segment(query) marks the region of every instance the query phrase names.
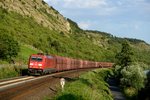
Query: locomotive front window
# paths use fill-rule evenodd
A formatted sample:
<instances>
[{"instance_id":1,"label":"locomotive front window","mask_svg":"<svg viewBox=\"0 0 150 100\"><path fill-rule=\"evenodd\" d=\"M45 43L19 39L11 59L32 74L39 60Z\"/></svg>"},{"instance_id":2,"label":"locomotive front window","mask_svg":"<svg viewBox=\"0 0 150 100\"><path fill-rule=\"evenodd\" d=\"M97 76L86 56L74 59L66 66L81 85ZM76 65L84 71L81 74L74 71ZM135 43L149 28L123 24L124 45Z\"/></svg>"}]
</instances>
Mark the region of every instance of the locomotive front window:
<instances>
[{"instance_id":1,"label":"locomotive front window","mask_svg":"<svg viewBox=\"0 0 150 100\"><path fill-rule=\"evenodd\" d=\"M41 57L37 57L37 61L40 62L42 61L42 58Z\"/></svg>"},{"instance_id":2,"label":"locomotive front window","mask_svg":"<svg viewBox=\"0 0 150 100\"><path fill-rule=\"evenodd\" d=\"M42 60L42 58L40 57L31 57L32 62L33 61L36 61L41 62Z\"/></svg>"},{"instance_id":3,"label":"locomotive front window","mask_svg":"<svg viewBox=\"0 0 150 100\"><path fill-rule=\"evenodd\" d=\"M35 57L31 57L31 60L36 61L37 58Z\"/></svg>"}]
</instances>

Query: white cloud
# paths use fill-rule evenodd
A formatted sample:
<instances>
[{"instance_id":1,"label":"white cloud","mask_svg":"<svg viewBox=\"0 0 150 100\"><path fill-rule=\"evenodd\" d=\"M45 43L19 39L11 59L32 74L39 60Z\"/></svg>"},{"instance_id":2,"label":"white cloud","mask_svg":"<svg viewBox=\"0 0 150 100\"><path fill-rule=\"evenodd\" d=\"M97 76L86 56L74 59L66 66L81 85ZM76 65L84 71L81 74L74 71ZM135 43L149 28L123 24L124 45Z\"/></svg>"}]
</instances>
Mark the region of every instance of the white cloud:
<instances>
[{"instance_id":1,"label":"white cloud","mask_svg":"<svg viewBox=\"0 0 150 100\"><path fill-rule=\"evenodd\" d=\"M84 29L88 29L91 25L91 23L89 22L79 22L78 24L80 28Z\"/></svg>"}]
</instances>

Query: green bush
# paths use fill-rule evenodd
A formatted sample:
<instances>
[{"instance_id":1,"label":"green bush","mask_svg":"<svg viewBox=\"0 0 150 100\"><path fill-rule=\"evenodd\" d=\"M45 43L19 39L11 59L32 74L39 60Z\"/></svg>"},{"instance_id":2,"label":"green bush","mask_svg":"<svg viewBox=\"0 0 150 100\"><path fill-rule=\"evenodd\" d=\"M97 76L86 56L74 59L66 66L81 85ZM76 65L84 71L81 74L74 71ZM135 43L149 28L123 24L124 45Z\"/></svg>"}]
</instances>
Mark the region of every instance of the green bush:
<instances>
[{"instance_id":1,"label":"green bush","mask_svg":"<svg viewBox=\"0 0 150 100\"><path fill-rule=\"evenodd\" d=\"M131 98L131 100L135 97L137 96L138 92L135 88L131 87L127 87L123 89L123 91L126 97L130 100Z\"/></svg>"},{"instance_id":2,"label":"green bush","mask_svg":"<svg viewBox=\"0 0 150 100\"><path fill-rule=\"evenodd\" d=\"M146 76L142 68L138 65L130 65L132 66L128 66L122 69L121 72L121 73L123 77L121 79L121 84L125 87L131 87L136 89L137 91L141 89L142 88L144 88Z\"/></svg>"},{"instance_id":3,"label":"green bush","mask_svg":"<svg viewBox=\"0 0 150 100\"><path fill-rule=\"evenodd\" d=\"M117 65L113 66L116 67L114 69L114 73L115 77L119 78L120 77L121 67L122 66Z\"/></svg>"},{"instance_id":4,"label":"green bush","mask_svg":"<svg viewBox=\"0 0 150 100\"><path fill-rule=\"evenodd\" d=\"M5 59L9 61L10 62L14 59L12 58L17 56L20 49L20 47L17 41L15 40L10 36L6 34L0 33L0 52L1 56L0 54L0 59Z\"/></svg>"}]
</instances>

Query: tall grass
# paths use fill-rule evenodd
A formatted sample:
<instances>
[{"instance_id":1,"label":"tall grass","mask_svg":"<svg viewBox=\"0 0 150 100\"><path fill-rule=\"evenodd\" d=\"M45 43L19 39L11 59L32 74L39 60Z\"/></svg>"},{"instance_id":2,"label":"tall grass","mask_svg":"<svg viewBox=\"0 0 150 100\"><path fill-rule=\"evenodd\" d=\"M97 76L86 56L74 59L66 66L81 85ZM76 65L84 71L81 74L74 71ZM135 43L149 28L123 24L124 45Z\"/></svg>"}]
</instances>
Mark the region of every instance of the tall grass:
<instances>
[{"instance_id":1,"label":"tall grass","mask_svg":"<svg viewBox=\"0 0 150 100\"><path fill-rule=\"evenodd\" d=\"M108 76L110 72L110 70L108 69L99 69L101 70L97 70L91 71L80 76L79 78L73 79L75 81L69 82L65 85L65 88L63 92L60 91L53 99L56 100L113 100L112 96L108 87L108 85L105 81Z\"/></svg>"},{"instance_id":2,"label":"tall grass","mask_svg":"<svg viewBox=\"0 0 150 100\"><path fill-rule=\"evenodd\" d=\"M30 48L30 45L21 44L20 49L20 51L18 55L15 59L16 62L18 63L27 64L28 62L28 60L31 54L35 54L42 51L38 50L37 49L32 47L32 45Z\"/></svg>"},{"instance_id":3,"label":"tall grass","mask_svg":"<svg viewBox=\"0 0 150 100\"><path fill-rule=\"evenodd\" d=\"M26 73L27 75L27 70L26 66L22 66L10 65L4 65L0 67L0 79L3 79L15 77L24 75Z\"/></svg>"}]
</instances>

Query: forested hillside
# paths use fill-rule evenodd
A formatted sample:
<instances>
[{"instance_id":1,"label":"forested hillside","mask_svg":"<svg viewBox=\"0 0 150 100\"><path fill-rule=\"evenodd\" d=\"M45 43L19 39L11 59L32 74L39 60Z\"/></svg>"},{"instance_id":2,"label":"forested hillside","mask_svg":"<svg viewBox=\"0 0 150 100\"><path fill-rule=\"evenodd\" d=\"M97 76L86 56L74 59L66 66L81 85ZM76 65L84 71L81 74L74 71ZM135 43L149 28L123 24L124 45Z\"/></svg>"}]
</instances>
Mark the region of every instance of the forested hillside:
<instances>
[{"instance_id":1,"label":"forested hillside","mask_svg":"<svg viewBox=\"0 0 150 100\"><path fill-rule=\"evenodd\" d=\"M30 54L40 52L48 53L50 54L63 56L75 58L82 59L97 61L107 61L114 62L116 53L120 51L121 47L121 42L125 40L127 40L130 44L134 51L136 60L143 63L150 64L150 45L141 40L136 39L120 38L111 35L111 34L104 32L85 30L80 29L76 23L69 19L65 18L57 11L52 7L49 7L44 1L40 0L2 0L4 1L0 1L0 33L2 37L6 37L10 38L10 37L15 41L17 41L19 49L18 50L18 55L12 57L12 59L16 62L21 62L25 64L27 63L28 58ZM2 39L0 41L0 53L3 53L7 48L1 45L5 43L6 45L9 44ZM0 62L1 63L7 63L7 59L4 59L1 55Z\"/></svg>"}]
</instances>

